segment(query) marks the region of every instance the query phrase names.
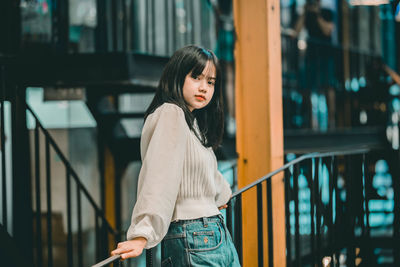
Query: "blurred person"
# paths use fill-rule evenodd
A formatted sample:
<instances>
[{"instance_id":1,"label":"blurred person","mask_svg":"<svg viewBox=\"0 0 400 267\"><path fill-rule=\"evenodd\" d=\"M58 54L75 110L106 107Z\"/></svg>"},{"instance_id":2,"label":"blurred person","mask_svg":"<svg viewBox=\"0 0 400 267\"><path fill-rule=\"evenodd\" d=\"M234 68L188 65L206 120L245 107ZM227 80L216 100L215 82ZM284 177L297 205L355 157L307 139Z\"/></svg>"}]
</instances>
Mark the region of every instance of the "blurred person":
<instances>
[{"instance_id":1,"label":"blurred person","mask_svg":"<svg viewBox=\"0 0 400 267\"><path fill-rule=\"evenodd\" d=\"M330 9L321 7L321 2L318 0L309 0L304 7L304 11L295 23L294 30L290 32L293 38L297 38L301 30L305 28L308 34L305 61L305 69L303 85L310 93L310 96L305 96L302 98L310 101L311 117L311 128L321 130L327 130L328 126L333 127L335 123L335 94L333 85L334 83L334 64L333 60L334 52L332 48L332 33L334 29L333 17L333 13Z\"/></svg>"}]
</instances>

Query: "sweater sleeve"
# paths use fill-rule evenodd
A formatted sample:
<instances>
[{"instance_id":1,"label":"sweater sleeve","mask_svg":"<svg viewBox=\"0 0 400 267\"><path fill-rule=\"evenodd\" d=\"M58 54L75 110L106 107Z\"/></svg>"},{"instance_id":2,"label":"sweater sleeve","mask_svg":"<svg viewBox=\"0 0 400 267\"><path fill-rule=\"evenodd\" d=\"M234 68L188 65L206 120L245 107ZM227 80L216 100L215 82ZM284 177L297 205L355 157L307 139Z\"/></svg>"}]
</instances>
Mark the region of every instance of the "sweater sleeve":
<instances>
[{"instance_id":1,"label":"sweater sleeve","mask_svg":"<svg viewBox=\"0 0 400 267\"><path fill-rule=\"evenodd\" d=\"M219 207L225 204L229 201L232 194L232 192L229 184L220 172L217 169L216 174L216 195L215 200L217 207Z\"/></svg>"},{"instance_id":2,"label":"sweater sleeve","mask_svg":"<svg viewBox=\"0 0 400 267\"><path fill-rule=\"evenodd\" d=\"M127 233L127 239L130 240L136 237L143 237L147 239L146 249L156 246L163 238L166 234L172 217L183 173L184 158L189 134L189 129L186 123L183 110L177 106L172 104L164 104L157 109L152 115L148 117L142 131L141 149L142 159L142 166L139 175L137 201L132 212L131 223Z\"/></svg>"}]
</instances>

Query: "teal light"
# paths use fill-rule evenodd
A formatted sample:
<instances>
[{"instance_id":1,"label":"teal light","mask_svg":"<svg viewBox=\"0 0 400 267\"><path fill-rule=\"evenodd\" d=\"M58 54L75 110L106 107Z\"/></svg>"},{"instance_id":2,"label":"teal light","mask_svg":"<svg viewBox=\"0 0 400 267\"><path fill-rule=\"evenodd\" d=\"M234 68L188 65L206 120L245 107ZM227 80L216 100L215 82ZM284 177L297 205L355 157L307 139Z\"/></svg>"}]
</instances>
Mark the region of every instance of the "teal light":
<instances>
[{"instance_id":1,"label":"teal light","mask_svg":"<svg viewBox=\"0 0 400 267\"><path fill-rule=\"evenodd\" d=\"M365 87L366 85L366 81L365 77L360 77L359 79L359 83L360 87Z\"/></svg>"},{"instance_id":2,"label":"teal light","mask_svg":"<svg viewBox=\"0 0 400 267\"><path fill-rule=\"evenodd\" d=\"M351 81L351 87L352 91L357 92L359 91L359 86L358 79L354 77Z\"/></svg>"},{"instance_id":3,"label":"teal light","mask_svg":"<svg viewBox=\"0 0 400 267\"><path fill-rule=\"evenodd\" d=\"M400 86L397 84L393 84L389 89L389 93L394 96L396 96L400 94Z\"/></svg>"}]
</instances>

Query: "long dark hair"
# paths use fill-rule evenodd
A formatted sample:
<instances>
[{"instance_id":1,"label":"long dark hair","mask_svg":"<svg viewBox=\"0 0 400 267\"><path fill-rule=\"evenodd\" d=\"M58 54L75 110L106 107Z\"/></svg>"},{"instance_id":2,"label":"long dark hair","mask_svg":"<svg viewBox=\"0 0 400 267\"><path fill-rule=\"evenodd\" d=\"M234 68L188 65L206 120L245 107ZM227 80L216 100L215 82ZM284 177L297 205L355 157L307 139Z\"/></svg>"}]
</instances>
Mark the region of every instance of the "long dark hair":
<instances>
[{"instance_id":1,"label":"long dark hair","mask_svg":"<svg viewBox=\"0 0 400 267\"><path fill-rule=\"evenodd\" d=\"M170 59L164 69L155 95L145 114L145 119L160 106L165 103L173 103L180 107L184 112L186 121L189 127L196 135L205 147L212 147L215 151L221 143L224 129L223 100L222 95L221 72L218 60L214 53L210 50L193 45L189 45L177 50ZM207 106L201 109L190 111L187 107L183 95L183 87L186 76L190 73L193 77L200 76L209 61L214 64L216 72L216 78L213 97ZM195 118L197 120L200 131L200 136L195 132L193 126Z\"/></svg>"}]
</instances>

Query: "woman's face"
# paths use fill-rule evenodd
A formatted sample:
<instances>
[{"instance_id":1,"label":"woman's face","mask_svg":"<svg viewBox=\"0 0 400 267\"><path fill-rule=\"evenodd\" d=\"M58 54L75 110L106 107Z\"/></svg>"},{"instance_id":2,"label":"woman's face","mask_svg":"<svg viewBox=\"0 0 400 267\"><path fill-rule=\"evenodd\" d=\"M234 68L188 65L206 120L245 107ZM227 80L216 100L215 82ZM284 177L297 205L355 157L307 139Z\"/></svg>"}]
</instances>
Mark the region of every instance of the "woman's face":
<instances>
[{"instance_id":1,"label":"woman's face","mask_svg":"<svg viewBox=\"0 0 400 267\"><path fill-rule=\"evenodd\" d=\"M200 75L196 77L192 77L191 73L187 74L184 82L183 89L183 94L185 102L188 108L191 112L195 109L199 109L203 108L208 105L212 98L214 93L214 89L216 80L216 71L215 67L212 62L208 61L206 66L203 71Z\"/></svg>"}]
</instances>

